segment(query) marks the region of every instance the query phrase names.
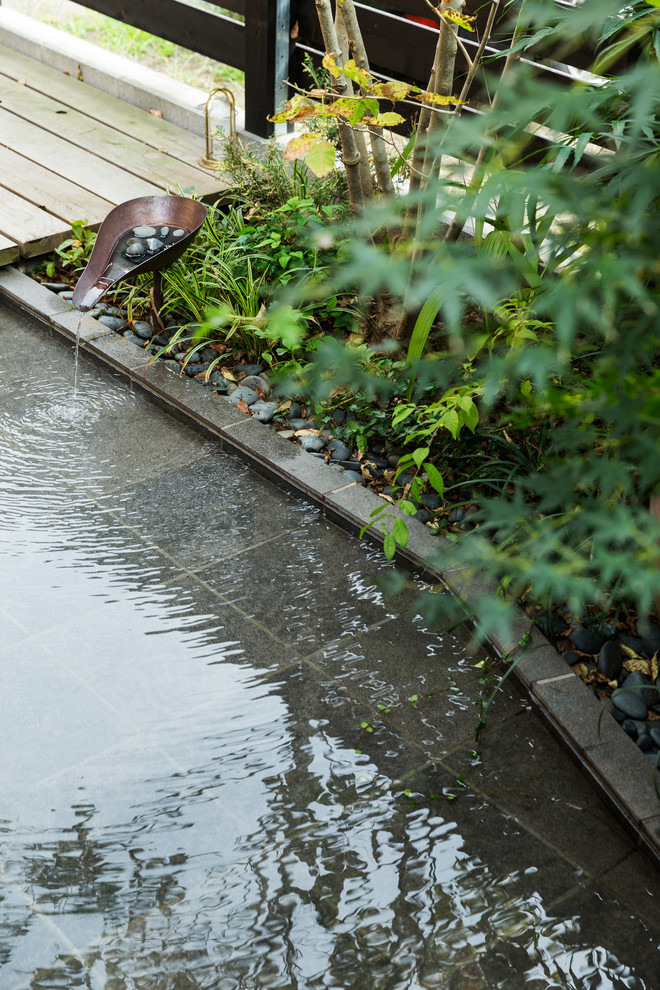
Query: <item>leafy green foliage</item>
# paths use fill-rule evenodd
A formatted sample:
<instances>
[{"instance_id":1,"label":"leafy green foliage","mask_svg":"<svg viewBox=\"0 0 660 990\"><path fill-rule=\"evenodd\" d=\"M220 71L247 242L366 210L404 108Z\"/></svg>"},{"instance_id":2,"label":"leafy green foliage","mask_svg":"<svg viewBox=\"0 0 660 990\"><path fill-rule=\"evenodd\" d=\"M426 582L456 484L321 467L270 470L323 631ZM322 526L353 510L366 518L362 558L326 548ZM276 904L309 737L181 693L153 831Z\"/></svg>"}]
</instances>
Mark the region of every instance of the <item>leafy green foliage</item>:
<instances>
[{"instance_id":1,"label":"leafy green foliage","mask_svg":"<svg viewBox=\"0 0 660 990\"><path fill-rule=\"evenodd\" d=\"M87 224L87 220L72 221L72 236L61 243L55 252L65 266L76 271L83 268L89 259L96 240L96 232L91 230ZM52 278L55 273L55 263L50 261L47 265L47 275Z\"/></svg>"},{"instance_id":2,"label":"leafy green foliage","mask_svg":"<svg viewBox=\"0 0 660 990\"><path fill-rule=\"evenodd\" d=\"M610 80L579 81L568 90L534 78L523 61L498 93L498 101L487 114L456 117L439 136L439 153L465 160L484 149L479 176L466 185L431 180L415 199L421 207L417 241L388 250L369 236L374 227L397 226L406 203L385 203L353 228L344 256L333 277L335 291L358 284L364 297L386 292L404 298L411 312L427 310L409 363L420 385L435 382L442 395L469 382L479 387L479 420L473 435L466 419L457 452L484 455L486 442L503 456L483 463L484 473L474 478L475 526L455 535L455 560L507 584L507 595L484 597L476 616L482 634L508 622L507 603L530 589L539 602L566 602L576 613L588 602L603 608L626 602L646 614L660 590L660 528L648 512L649 500L660 489L660 379L658 341L660 232L656 220L660 191L660 69L656 58L635 61ZM615 15L624 31L627 17L615 3L587 0L578 7L526 5L523 44L542 53L548 38L576 45L605 36ZM446 444L455 441L445 419L442 430L418 438L412 463L436 465L448 491L441 462L454 463ZM333 356L334 381L367 393L368 364L352 379L350 363ZM458 214L473 237L449 242L438 228L438 216ZM393 520L403 546L406 510L387 507L388 554L397 546ZM545 126L546 150L542 155L532 145L532 134L539 121ZM422 408L420 392L414 392L405 401ZM436 308L441 325L439 337L429 310ZM424 414L414 410L406 415L422 423ZM655 20L636 20L655 32Z\"/></svg>"}]
</instances>

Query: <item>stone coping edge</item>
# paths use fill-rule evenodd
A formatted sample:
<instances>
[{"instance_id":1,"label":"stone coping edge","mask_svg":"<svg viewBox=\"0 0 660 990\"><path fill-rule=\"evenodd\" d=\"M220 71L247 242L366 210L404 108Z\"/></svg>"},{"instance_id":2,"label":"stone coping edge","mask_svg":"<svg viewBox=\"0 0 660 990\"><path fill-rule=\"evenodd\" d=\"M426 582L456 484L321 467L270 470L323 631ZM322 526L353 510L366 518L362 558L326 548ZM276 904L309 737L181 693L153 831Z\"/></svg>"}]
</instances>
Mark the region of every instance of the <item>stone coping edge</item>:
<instances>
[{"instance_id":1,"label":"stone coping edge","mask_svg":"<svg viewBox=\"0 0 660 990\"><path fill-rule=\"evenodd\" d=\"M87 316L82 317L65 301L14 267L0 268L0 298L23 311L27 311L50 328L75 343L78 327L80 351L119 372L146 392L160 407L220 440L223 446L238 454L262 474L312 502L332 520L355 535L371 521L371 513L383 504L376 494L354 482L346 483L337 471L205 389L191 379L177 375L157 361L150 365L143 350ZM515 662L511 675L520 690L575 761L622 824L637 840L639 849L660 869L660 799L654 789L654 770L649 762L613 719L601 715L603 708L519 608L507 640L494 637L485 645L494 657ZM410 535L406 551L397 553L397 564L435 583L443 583L465 606L468 613L480 594L496 592L493 585L457 566L450 541L432 534L421 522L407 518ZM382 535L374 527L369 532L370 540L382 542ZM525 636L531 639L523 648L520 644Z\"/></svg>"}]
</instances>

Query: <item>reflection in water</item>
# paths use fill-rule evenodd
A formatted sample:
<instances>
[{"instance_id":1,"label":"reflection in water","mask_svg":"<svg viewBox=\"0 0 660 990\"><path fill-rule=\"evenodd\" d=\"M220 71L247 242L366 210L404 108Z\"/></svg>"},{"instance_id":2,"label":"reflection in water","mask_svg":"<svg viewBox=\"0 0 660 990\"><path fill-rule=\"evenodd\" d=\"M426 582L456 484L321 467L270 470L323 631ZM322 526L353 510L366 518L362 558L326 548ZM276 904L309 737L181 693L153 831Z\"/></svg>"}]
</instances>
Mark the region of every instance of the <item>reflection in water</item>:
<instances>
[{"instance_id":1,"label":"reflection in water","mask_svg":"<svg viewBox=\"0 0 660 990\"><path fill-rule=\"evenodd\" d=\"M448 774L412 763L398 737L374 733L367 756L355 750L363 710L341 688L306 664L286 664L264 628L257 630L272 657L257 666L246 628L231 626L227 605L206 612L178 570L94 502L76 501L53 469L70 437L49 431L37 446L38 416L21 423L23 439L0 437L0 548L6 561L0 579L0 609L14 638L0 650L3 678L0 717L4 741L0 833L0 990L170 990L263 988L361 990L476 990L652 988L619 958L627 950L601 946L596 927L578 915L545 908L552 896L524 856L515 870L498 860L496 837L505 834L517 859L517 826L470 791L451 802L441 796L452 781ZM338 616L371 595L358 568L335 601ZM408 786L394 779L405 756Z\"/></svg>"}]
</instances>

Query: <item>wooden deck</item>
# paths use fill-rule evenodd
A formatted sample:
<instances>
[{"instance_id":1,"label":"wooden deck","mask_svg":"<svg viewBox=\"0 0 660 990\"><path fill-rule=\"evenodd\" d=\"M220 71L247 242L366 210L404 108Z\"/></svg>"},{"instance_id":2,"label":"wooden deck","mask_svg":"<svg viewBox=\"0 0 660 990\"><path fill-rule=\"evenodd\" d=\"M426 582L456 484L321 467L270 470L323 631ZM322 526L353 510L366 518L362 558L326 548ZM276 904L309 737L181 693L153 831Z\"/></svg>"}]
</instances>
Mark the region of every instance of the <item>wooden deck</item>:
<instances>
[{"instance_id":1,"label":"wooden deck","mask_svg":"<svg viewBox=\"0 0 660 990\"><path fill-rule=\"evenodd\" d=\"M191 194L205 201L216 201L227 187L214 172L198 165L205 146L201 138L159 118L102 92L74 78L0 45L0 265L50 252L70 234L72 221L85 220L95 229L116 204L138 196L161 195L167 192Z\"/></svg>"}]
</instances>

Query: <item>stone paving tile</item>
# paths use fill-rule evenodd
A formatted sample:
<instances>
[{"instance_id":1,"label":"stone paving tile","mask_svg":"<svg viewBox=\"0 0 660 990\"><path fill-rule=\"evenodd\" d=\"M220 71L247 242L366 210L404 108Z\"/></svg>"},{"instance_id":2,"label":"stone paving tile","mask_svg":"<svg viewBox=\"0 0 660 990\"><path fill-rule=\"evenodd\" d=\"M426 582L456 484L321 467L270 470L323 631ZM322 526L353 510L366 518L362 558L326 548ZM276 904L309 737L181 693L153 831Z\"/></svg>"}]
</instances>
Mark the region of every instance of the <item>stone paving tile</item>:
<instances>
[{"instance_id":1,"label":"stone paving tile","mask_svg":"<svg viewBox=\"0 0 660 990\"><path fill-rule=\"evenodd\" d=\"M486 715L486 728L476 744L472 743L449 754L443 762L470 785L485 795L524 827L554 846L583 870L595 873L618 861L634 847L634 840L612 821L611 813L588 785L583 773L567 759L558 743L541 724L535 713L523 710L517 716L493 726L490 716ZM471 758L470 751L482 754L478 760ZM558 765L562 766L561 778L555 772ZM495 703L493 715L498 715Z\"/></svg>"},{"instance_id":2,"label":"stone paving tile","mask_svg":"<svg viewBox=\"0 0 660 990\"><path fill-rule=\"evenodd\" d=\"M180 573L179 569L154 549L138 540L133 533L93 503L78 504L62 495L63 482L57 481L53 499L39 502L28 527L24 521L17 531L13 531L5 513L5 532L0 534L0 548L4 543L12 557L11 567L0 567L0 601L25 638L43 633L63 623L70 623L75 638L75 623L81 618L118 599L128 602L149 594Z\"/></svg>"},{"instance_id":3,"label":"stone paving tile","mask_svg":"<svg viewBox=\"0 0 660 990\"><path fill-rule=\"evenodd\" d=\"M570 896L550 907L549 913L563 922L565 929L564 940L567 955L553 960L557 975L557 986L598 987L630 987L654 990L658 985L658 961L659 939L658 930L644 920L640 902L635 910L630 910L621 896L626 890L626 875L622 873L620 886L615 894L596 883L588 888L574 890ZM628 858L620 869L633 862Z\"/></svg>"},{"instance_id":4,"label":"stone paving tile","mask_svg":"<svg viewBox=\"0 0 660 990\"><path fill-rule=\"evenodd\" d=\"M315 510L275 489L236 457L221 451L209 441L210 455L124 490L108 503L126 523L146 535L180 563L189 568L200 568L293 530L317 514Z\"/></svg>"},{"instance_id":5,"label":"stone paving tile","mask_svg":"<svg viewBox=\"0 0 660 990\"><path fill-rule=\"evenodd\" d=\"M660 949L660 898L658 894L658 874L643 854L633 851L619 862L602 873L597 879L597 886L626 905L631 913L642 917L647 925L654 931L657 944Z\"/></svg>"},{"instance_id":6,"label":"stone paving tile","mask_svg":"<svg viewBox=\"0 0 660 990\"><path fill-rule=\"evenodd\" d=\"M373 712L372 725L375 734L383 724L393 727L415 742L428 759L438 759L463 742L474 741L476 727L480 720L481 704L492 691L479 683L482 670L476 667L468 632L463 629L445 635L427 630L419 616L410 613L324 647L309 660L344 686L351 694L369 706ZM493 710L493 716L500 720L520 710L521 700L511 693L504 693Z\"/></svg>"},{"instance_id":7,"label":"stone paving tile","mask_svg":"<svg viewBox=\"0 0 660 990\"><path fill-rule=\"evenodd\" d=\"M294 655L288 648L195 582L184 577L165 587L154 586L138 594L123 595L118 588L116 601L49 628L43 635L32 638L62 663L66 665L72 642L76 643L75 671L87 687L141 731L150 731L162 722L213 704L229 695L227 670L243 671L246 678L250 672L276 669L290 662Z\"/></svg>"},{"instance_id":8,"label":"stone paving tile","mask_svg":"<svg viewBox=\"0 0 660 990\"><path fill-rule=\"evenodd\" d=\"M384 593L373 584L384 573L381 561L374 558L373 550L351 538L321 517L307 523L301 528L253 549L247 549L224 561L197 572L212 588L258 620L282 640L295 646L301 655L310 654L324 643L349 635L410 608L417 593L414 584L399 593Z\"/></svg>"},{"instance_id":9,"label":"stone paving tile","mask_svg":"<svg viewBox=\"0 0 660 990\"><path fill-rule=\"evenodd\" d=\"M0 650L0 668L3 688L0 694L0 719L5 757L0 768L0 787L5 796L64 770L132 733L130 722L119 712L109 707L76 675L52 657L43 645L33 640L25 640Z\"/></svg>"}]
</instances>

